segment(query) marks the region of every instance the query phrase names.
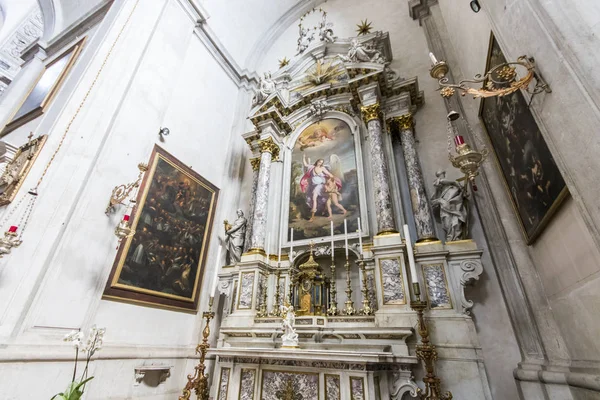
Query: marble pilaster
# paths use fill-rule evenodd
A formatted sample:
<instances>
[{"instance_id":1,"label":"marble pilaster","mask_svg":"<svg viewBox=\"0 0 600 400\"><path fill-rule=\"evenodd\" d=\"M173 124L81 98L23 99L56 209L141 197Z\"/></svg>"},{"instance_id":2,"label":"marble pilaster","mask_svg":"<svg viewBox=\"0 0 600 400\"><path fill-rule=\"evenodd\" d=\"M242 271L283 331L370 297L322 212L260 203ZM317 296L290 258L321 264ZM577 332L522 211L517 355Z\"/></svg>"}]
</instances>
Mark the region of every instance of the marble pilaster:
<instances>
[{"instance_id":1,"label":"marble pilaster","mask_svg":"<svg viewBox=\"0 0 600 400\"><path fill-rule=\"evenodd\" d=\"M393 213L392 202L388 177L388 169L383 147L382 127L379 102L372 105L362 107L363 119L367 125L370 145L370 152L372 167L375 202L378 235L397 232Z\"/></svg>"},{"instance_id":2,"label":"marble pilaster","mask_svg":"<svg viewBox=\"0 0 600 400\"><path fill-rule=\"evenodd\" d=\"M392 123L397 125L402 146L410 190L411 203L414 217L417 234L417 242L437 240L433 218L425 189L425 185L418 157L414 135L412 114L406 114L401 116L392 118Z\"/></svg>"},{"instance_id":3,"label":"marble pilaster","mask_svg":"<svg viewBox=\"0 0 600 400\"><path fill-rule=\"evenodd\" d=\"M253 218L255 206L257 186L259 174L260 161L261 157L250 158L250 161L253 172L253 179L251 193L249 208L248 213L249 218L245 238L244 252L247 252L250 247L251 237L252 237L253 223L254 219Z\"/></svg>"},{"instance_id":4,"label":"marble pilaster","mask_svg":"<svg viewBox=\"0 0 600 400\"><path fill-rule=\"evenodd\" d=\"M260 162L256 187L254 210L252 216L252 231L249 252L255 251L264 252L268 209L270 175L272 160L278 156L279 152L279 148L275 142L270 136L259 141L260 151L261 151Z\"/></svg>"}]
</instances>

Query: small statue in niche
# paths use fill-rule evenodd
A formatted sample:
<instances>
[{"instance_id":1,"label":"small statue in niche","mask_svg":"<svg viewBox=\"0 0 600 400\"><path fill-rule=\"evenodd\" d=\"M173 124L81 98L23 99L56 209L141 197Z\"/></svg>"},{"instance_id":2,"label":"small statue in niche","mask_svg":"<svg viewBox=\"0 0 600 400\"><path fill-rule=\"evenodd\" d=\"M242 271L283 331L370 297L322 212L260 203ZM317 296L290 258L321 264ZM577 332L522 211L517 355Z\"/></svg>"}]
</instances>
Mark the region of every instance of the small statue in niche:
<instances>
[{"instance_id":1,"label":"small statue in niche","mask_svg":"<svg viewBox=\"0 0 600 400\"><path fill-rule=\"evenodd\" d=\"M282 324L283 332L282 339L282 343L283 347L290 347L294 348L298 347L298 335L294 327L295 321L295 315L293 306L286 300L285 304L281 306Z\"/></svg>"},{"instance_id":2,"label":"small statue in niche","mask_svg":"<svg viewBox=\"0 0 600 400\"><path fill-rule=\"evenodd\" d=\"M338 38L334 35L332 27L333 27L333 23L328 23L326 19L327 12L322 12L322 19L319 23L319 36L320 40L328 43L332 43Z\"/></svg>"},{"instance_id":3,"label":"small statue in niche","mask_svg":"<svg viewBox=\"0 0 600 400\"><path fill-rule=\"evenodd\" d=\"M435 193L432 197L432 206L434 210L439 209L439 213L441 222L446 235L446 241L452 241L464 239L468 215L466 207L467 198L463 187L455 181L448 180L445 176L446 172L442 170L436 173L436 179L434 183Z\"/></svg>"},{"instance_id":4,"label":"small statue in niche","mask_svg":"<svg viewBox=\"0 0 600 400\"><path fill-rule=\"evenodd\" d=\"M225 241L227 253L226 261L228 265L234 264L240 261L245 242L245 238L247 221L242 210L238 208L237 213L237 219L231 224L226 220L224 221L225 233Z\"/></svg>"},{"instance_id":5,"label":"small statue in niche","mask_svg":"<svg viewBox=\"0 0 600 400\"><path fill-rule=\"evenodd\" d=\"M254 95L253 100L253 106L261 104L265 101L270 94L274 93L276 89L276 85L272 78L270 73L266 72L263 78L260 78L259 86Z\"/></svg>"},{"instance_id":6,"label":"small statue in niche","mask_svg":"<svg viewBox=\"0 0 600 400\"><path fill-rule=\"evenodd\" d=\"M383 64L387 63L386 62L385 58L380 51L375 48L371 45L367 44L363 44L359 42L358 38L354 38L351 42L350 48L346 56L340 54L339 57L345 62L355 63L362 62L369 62Z\"/></svg>"}]
</instances>

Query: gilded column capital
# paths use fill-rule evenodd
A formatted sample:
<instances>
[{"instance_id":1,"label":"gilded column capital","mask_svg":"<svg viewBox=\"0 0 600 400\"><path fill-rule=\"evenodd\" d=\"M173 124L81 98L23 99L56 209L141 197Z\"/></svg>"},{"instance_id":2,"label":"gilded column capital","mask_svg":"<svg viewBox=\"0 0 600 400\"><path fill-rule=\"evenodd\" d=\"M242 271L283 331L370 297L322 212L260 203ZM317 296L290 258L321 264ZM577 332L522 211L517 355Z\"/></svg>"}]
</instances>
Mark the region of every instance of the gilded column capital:
<instances>
[{"instance_id":1,"label":"gilded column capital","mask_svg":"<svg viewBox=\"0 0 600 400\"><path fill-rule=\"evenodd\" d=\"M361 109L363 119L365 123L367 123L372 120L379 119L381 116L381 111L379 102L374 104L369 106L362 106Z\"/></svg>"},{"instance_id":2,"label":"gilded column capital","mask_svg":"<svg viewBox=\"0 0 600 400\"><path fill-rule=\"evenodd\" d=\"M388 120L392 122L392 124L393 124L397 126L399 130L403 130L412 129L414 125L413 115L410 113L399 116L393 117Z\"/></svg>"},{"instance_id":3,"label":"gilded column capital","mask_svg":"<svg viewBox=\"0 0 600 400\"><path fill-rule=\"evenodd\" d=\"M275 159L277 159L279 155L279 147L271 137L266 138L258 141L258 146L260 147L261 153L267 152L271 153L272 157Z\"/></svg>"},{"instance_id":4,"label":"gilded column capital","mask_svg":"<svg viewBox=\"0 0 600 400\"><path fill-rule=\"evenodd\" d=\"M253 171L258 171L260 166L260 157L253 157L255 158L250 158L250 163L252 167Z\"/></svg>"}]
</instances>

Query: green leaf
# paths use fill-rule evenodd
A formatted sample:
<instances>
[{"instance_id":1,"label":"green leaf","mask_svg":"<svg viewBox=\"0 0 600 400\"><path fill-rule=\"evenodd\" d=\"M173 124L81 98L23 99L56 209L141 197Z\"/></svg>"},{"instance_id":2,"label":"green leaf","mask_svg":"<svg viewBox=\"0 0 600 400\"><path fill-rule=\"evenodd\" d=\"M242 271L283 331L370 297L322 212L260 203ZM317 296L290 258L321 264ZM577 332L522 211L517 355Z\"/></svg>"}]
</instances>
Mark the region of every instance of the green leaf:
<instances>
[{"instance_id":1,"label":"green leaf","mask_svg":"<svg viewBox=\"0 0 600 400\"><path fill-rule=\"evenodd\" d=\"M90 377L78 383L77 381L70 383L67 389L64 393L60 393L52 397L51 400L57 399L58 400L80 400L84 392L79 389L93 378L95 377Z\"/></svg>"}]
</instances>

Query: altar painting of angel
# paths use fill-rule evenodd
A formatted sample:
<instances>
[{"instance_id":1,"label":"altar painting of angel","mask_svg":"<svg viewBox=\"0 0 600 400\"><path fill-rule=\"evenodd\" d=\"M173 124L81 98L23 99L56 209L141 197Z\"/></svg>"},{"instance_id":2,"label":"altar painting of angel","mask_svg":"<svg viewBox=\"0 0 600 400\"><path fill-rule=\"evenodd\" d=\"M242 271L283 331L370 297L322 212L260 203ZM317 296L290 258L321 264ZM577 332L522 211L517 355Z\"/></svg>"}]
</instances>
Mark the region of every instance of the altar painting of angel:
<instances>
[{"instance_id":1,"label":"altar painting of angel","mask_svg":"<svg viewBox=\"0 0 600 400\"><path fill-rule=\"evenodd\" d=\"M342 233L344 217L350 224L359 216L357 171L353 137L348 125L343 121L331 118L323 120L306 128L298 138L294 146L292 158L289 226L294 228L294 240L305 239L330 235L330 224L333 220L335 232ZM349 230L354 228L349 224Z\"/></svg>"}]
</instances>

